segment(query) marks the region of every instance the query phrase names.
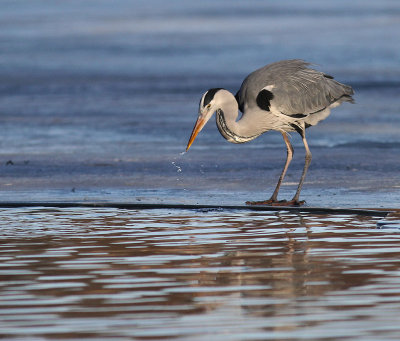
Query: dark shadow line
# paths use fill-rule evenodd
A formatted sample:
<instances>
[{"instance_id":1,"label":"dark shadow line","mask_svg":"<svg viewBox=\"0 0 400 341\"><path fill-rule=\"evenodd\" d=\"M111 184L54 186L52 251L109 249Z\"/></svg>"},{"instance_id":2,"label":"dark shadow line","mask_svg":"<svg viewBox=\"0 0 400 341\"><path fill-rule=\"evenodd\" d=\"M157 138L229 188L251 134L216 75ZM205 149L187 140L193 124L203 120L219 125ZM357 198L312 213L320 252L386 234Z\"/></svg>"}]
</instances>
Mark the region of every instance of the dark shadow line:
<instances>
[{"instance_id":1,"label":"dark shadow line","mask_svg":"<svg viewBox=\"0 0 400 341\"><path fill-rule=\"evenodd\" d=\"M156 209L162 209L181 210L185 209L194 210L200 209L207 210L234 210L275 212L278 211L286 211L304 213L333 214L348 214L385 217L389 213L400 210L394 209L371 209L339 208L309 207L302 207L280 206L276 207L272 206L231 205L208 205L186 204L161 204L139 203L129 203L107 202L103 203L99 202L0 202L0 208L21 208L28 207L61 208L111 208L135 210Z\"/></svg>"}]
</instances>

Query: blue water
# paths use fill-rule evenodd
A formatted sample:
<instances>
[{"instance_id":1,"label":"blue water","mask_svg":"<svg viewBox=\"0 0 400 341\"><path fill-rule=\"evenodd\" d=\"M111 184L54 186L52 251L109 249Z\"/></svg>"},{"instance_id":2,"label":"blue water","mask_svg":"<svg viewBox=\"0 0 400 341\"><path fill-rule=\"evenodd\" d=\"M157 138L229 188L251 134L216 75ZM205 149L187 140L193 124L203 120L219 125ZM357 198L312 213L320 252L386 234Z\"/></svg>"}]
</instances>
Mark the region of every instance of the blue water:
<instances>
[{"instance_id":1,"label":"blue water","mask_svg":"<svg viewBox=\"0 0 400 341\"><path fill-rule=\"evenodd\" d=\"M120 210L112 208L91 208L55 209L37 208L0 209L0 338L8 340L230 340L397 340L400 332L399 301L399 225L381 229L382 217L343 214L311 214L287 212L254 212L235 210L179 210Z\"/></svg>"}]
</instances>

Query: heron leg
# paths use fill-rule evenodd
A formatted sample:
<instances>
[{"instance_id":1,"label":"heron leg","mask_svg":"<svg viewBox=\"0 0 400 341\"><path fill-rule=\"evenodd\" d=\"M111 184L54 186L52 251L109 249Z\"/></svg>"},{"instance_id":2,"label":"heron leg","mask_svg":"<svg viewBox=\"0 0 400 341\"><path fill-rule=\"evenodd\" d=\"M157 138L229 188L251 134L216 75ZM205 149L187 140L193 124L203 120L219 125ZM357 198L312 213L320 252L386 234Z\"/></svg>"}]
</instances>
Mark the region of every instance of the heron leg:
<instances>
[{"instance_id":1,"label":"heron leg","mask_svg":"<svg viewBox=\"0 0 400 341\"><path fill-rule=\"evenodd\" d=\"M285 176L290 163L293 157L293 148L286 132L281 132L285 142L287 149L287 156L285 164L275 189L270 199L270 201L275 202L277 201L278 193L282 182Z\"/></svg>"},{"instance_id":2,"label":"heron leg","mask_svg":"<svg viewBox=\"0 0 400 341\"><path fill-rule=\"evenodd\" d=\"M283 131L281 132L287 148L287 156L285 164L275 189L270 199L269 200L261 201L247 201L246 204L251 205L286 205L287 201L278 201L277 199L280 187L282 182L284 178L290 163L293 157L293 148L291 144L288 136L286 132Z\"/></svg>"},{"instance_id":3,"label":"heron leg","mask_svg":"<svg viewBox=\"0 0 400 341\"><path fill-rule=\"evenodd\" d=\"M300 134L302 138L306 153L305 158L305 162L303 170L299 184L296 192L293 198L289 203L293 205L300 205L304 203L304 201L300 202L299 199L300 194L309 166L311 162L312 156L306 139L304 130L303 129L300 133Z\"/></svg>"}]
</instances>

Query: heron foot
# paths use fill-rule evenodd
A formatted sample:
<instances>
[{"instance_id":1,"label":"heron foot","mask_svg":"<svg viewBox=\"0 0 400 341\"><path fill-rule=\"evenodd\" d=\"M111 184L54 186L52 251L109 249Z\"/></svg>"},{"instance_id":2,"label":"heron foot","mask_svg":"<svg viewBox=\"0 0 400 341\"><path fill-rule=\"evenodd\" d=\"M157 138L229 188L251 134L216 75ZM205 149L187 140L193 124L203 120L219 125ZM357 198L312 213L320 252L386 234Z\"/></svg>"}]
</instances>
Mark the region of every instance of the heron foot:
<instances>
[{"instance_id":1,"label":"heron foot","mask_svg":"<svg viewBox=\"0 0 400 341\"><path fill-rule=\"evenodd\" d=\"M279 200L268 199L270 200L260 201L246 201L246 204L249 205L258 205L277 206L301 206L305 204L305 201L291 200L290 201L284 200Z\"/></svg>"},{"instance_id":2,"label":"heron foot","mask_svg":"<svg viewBox=\"0 0 400 341\"><path fill-rule=\"evenodd\" d=\"M305 204L305 202L303 199L302 201L296 200L292 200L294 199L291 200L286 202L286 206L301 206Z\"/></svg>"},{"instance_id":3,"label":"heron foot","mask_svg":"<svg viewBox=\"0 0 400 341\"><path fill-rule=\"evenodd\" d=\"M246 201L246 204L249 205L269 205L269 206L280 203L281 202L276 200L270 199L269 200L259 201Z\"/></svg>"}]
</instances>

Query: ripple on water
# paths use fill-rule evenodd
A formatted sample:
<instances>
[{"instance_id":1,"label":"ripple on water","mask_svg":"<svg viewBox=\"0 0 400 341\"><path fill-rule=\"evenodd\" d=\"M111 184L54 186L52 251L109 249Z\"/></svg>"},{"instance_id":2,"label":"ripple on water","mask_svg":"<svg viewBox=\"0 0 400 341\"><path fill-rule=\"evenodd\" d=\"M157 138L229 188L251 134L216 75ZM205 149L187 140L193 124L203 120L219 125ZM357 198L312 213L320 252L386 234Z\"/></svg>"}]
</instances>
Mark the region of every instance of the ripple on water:
<instances>
[{"instance_id":1,"label":"ripple on water","mask_svg":"<svg viewBox=\"0 0 400 341\"><path fill-rule=\"evenodd\" d=\"M400 333L398 311L400 307L399 291L400 235L397 230L383 230L376 228L379 218L350 215L326 215L285 212L204 211L196 210L130 210L81 208L67 209L0 209L1 228L0 233L0 336L11 338L33 337L38 338L121 339L125 338L214 339L240 340L245 339L296 339L305 334L309 340L327 337L333 341L362 335L367 338L391 339Z\"/></svg>"}]
</instances>

